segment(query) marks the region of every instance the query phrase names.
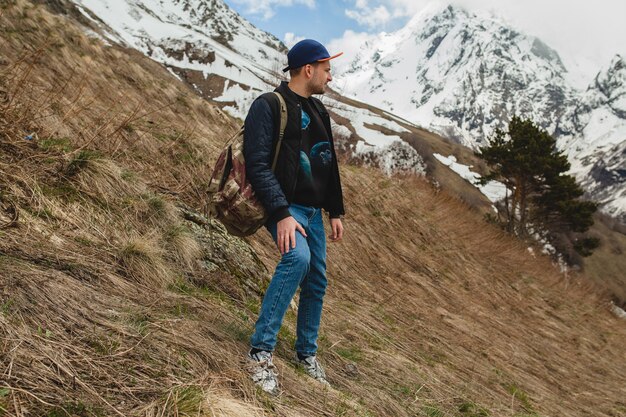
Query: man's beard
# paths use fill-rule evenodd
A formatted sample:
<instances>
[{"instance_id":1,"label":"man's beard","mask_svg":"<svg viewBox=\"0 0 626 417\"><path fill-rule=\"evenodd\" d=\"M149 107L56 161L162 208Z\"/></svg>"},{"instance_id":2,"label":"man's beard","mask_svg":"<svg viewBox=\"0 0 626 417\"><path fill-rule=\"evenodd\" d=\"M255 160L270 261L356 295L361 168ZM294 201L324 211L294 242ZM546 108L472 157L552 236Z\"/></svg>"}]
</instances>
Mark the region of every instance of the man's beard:
<instances>
[{"instance_id":1,"label":"man's beard","mask_svg":"<svg viewBox=\"0 0 626 417\"><path fill-rule=\"evenodd\" d=\"M312 83L309 86L309 90L311 94L324 94L326 85L325 84L317 85L316 85Z\"/></svg>"}]
</instances>

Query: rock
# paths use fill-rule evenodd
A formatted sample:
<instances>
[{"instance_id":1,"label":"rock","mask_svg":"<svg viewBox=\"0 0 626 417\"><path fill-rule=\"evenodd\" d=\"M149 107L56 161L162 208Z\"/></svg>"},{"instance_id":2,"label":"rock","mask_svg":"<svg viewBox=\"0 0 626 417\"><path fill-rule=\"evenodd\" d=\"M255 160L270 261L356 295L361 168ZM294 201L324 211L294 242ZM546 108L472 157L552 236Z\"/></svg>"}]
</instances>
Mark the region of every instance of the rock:
<instances>
[{"instance_id":1,"label":"rock","mask_svg":"<svg viewBox=\"0 0 626 417\"><path fill-rule=\"evenodd\" d=\"M360 374L360 373L356 364L352 363L349 363L344 366L344 373L349 377L353 378L357 378Z\"/></svg>"}]
</instances>

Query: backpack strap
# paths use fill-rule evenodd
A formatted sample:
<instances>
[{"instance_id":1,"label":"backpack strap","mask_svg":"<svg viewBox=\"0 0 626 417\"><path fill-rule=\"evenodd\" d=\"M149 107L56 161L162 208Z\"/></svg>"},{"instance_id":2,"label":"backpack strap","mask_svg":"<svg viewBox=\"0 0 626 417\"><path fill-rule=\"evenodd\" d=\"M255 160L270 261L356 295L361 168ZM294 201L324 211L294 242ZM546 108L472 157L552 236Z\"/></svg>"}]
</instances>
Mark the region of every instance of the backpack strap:
<instances>
[{"instance_id":1,"label":"backpack strap","mask_svg":"<svg viewBox=\"0 0 626 417\"><path fill-rule=\"evenodd\" d=\"M275 91L273 92L278 99L279 103L280 115L280 126L279 135L275 151L274 158L271 169L274 173L278 158L280 149L283 139L288 119L287 107L284 99L280 93Z\"/></svg>"}]
</instances>

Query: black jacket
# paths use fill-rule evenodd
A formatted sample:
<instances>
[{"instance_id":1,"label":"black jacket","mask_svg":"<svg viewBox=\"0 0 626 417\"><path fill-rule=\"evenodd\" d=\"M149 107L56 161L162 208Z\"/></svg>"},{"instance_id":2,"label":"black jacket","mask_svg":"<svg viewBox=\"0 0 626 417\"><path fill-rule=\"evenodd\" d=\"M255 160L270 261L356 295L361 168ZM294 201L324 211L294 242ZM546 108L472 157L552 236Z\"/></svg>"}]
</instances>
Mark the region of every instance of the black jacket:
<instances>
[{"instance_id":1,"label":"black jacket","mask_svg":"<svg viewBox=\"0 0 626 417\"><path fill-rule=\"evenodd\" d=\"M268 213L271 221L278 221L290 215L288 208L293 199L300 167L301 133L301 112L299 99L289 88L285 81L276 90L284 97L287 106L288 120L275 171L270 171L279 134L280 112L278 99L271 93L265 93L254 101L245 120L244 143L244 156L246 164L246 174L255 194ZM323 207L329 214L331 218L337 218L345 213L339 172L332 134L329 115L322 103L317 98L312 99L321 117L330 139L331 149L333 157L331 177Z\"/></svg>"}]
</instances>

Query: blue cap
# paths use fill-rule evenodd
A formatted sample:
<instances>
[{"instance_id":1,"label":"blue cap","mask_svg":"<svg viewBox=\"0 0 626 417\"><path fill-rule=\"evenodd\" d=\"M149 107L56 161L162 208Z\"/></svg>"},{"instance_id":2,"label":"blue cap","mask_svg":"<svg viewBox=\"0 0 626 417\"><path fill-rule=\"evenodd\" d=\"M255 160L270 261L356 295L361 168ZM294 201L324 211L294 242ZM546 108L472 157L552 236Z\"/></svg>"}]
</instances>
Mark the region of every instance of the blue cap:
<instances>
[{"instance_id":1,"label":"blue cap","mask_svg":"<svg viewBox=\"0 0 626 417\"><path fill-rule=\"evenodd\" d=\"M305 39L295 44L289 51L287 56L288 58L288 66L282 70L286 72L289 70L298 68L310 63L327 61L335 58L343 54L343 52L330 57L330 55L325 47L320 43L311 39Z\"/></svg>"}]
</instances>

